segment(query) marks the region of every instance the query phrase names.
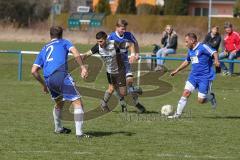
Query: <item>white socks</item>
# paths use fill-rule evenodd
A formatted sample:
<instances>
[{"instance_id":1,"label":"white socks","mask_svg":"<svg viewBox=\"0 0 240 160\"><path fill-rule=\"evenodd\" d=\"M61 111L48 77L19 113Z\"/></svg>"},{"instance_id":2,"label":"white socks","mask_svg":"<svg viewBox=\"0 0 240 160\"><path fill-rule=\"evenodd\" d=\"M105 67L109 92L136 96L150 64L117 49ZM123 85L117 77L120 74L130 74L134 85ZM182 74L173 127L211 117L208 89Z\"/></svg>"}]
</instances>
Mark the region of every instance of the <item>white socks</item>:
<instances>
[{"instance_id":1,"label":"white socks","mask_svg":"<svg viewBox=\"0 0 240 160\"><path fill-rule=\"evenodd\" d=\"M54 106L53 110L53 114L55 129L55 131L58 131L62 129L63 127L61 121L61 111L62 109L61 108L57 108Z\"/></svg>"},{"instance_id":2,"label":"white socks","mask_svg":"<svg viewBox=\"0 0 240 160\"><path fill-rule=\"evenodd\" d=\"M81 135L83 134L82 130L83 122L84 111L83 111L82 107L77 107L79 108L74 108L74 115L75 125L76 131L76 135Z\"/></svg>"},{"instance_id":3,"label":"white socks","mask_svg":"<svg viewBox=\"0 0 240 160\"><path fill-rule=\"evenodd\" d=\"M182 96L179 101L178 103L177 110L176 114L181 115L187 103L187 98Z\"/></svg>"},{"instance_id":4,"label":"white socks","mask_svg":"<svg viewBox=\"0 0 240 160\"><path fill-rule=\"evenodd\" d=\"M106 90L104 94L103 101L107 104L110 99L112 95L111 93L110 93Z\"/></svg>"}]
</instances>

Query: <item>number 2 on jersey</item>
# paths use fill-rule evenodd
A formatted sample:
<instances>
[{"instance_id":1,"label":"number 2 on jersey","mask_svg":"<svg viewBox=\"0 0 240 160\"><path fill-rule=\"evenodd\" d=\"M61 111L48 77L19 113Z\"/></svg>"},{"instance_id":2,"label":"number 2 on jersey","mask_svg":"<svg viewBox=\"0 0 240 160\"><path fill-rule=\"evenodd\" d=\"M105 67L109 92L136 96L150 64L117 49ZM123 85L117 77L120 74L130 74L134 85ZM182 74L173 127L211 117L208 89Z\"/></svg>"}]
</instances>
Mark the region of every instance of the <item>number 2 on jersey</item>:
<instances>
[{"instance_id":1,"label":"number 2 on jersey","mask_svg":"<svg viewBox=\"0 0 240 160\"><path fill-rule=\"evenodd\" d=\"M54 49L53 45L51 45L47 47L46 52L48 53L46 61L49 62L53 60L53 57L52 59L51 55Z\"/></svg>"}]
</instances>

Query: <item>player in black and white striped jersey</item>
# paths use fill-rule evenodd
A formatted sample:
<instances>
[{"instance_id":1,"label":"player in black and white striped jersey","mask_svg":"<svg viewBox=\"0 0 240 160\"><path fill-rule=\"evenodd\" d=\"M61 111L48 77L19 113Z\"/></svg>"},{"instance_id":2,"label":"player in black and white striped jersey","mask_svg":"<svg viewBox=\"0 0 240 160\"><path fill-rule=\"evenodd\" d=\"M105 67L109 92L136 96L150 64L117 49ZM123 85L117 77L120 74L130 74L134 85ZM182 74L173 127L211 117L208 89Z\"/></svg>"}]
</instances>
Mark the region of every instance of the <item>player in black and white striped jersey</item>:
<instances>
[{"instance_id":1,"label":"player in black and white striped jersey","mask_svg":"<svg viewBox=\"0 0 240 160\"><path fill-rule=\"evenodd\" d=\"M97 44L92 47L91 50L84 54L84 58L85 58L94 54L99 54L103 60L106 67L107 74L108 84L114 88L107 89L101 102L101 107L103 111L109 111L108 105L107 104L110 98L114 91L114 90L118 92L121 97L123 97L127 95L126 79L125 72L125 67L124 62L122 58L122 52L119 51L122 49L127 49L129 48L133 50L133 44L130 42L124 41L126 42L120 42L120 43L113 40L107 40L107 35L105 32L101 31L96 34ZM133 94L135 93L131 93L129 94Z\"/></svg>"}]
</instances>

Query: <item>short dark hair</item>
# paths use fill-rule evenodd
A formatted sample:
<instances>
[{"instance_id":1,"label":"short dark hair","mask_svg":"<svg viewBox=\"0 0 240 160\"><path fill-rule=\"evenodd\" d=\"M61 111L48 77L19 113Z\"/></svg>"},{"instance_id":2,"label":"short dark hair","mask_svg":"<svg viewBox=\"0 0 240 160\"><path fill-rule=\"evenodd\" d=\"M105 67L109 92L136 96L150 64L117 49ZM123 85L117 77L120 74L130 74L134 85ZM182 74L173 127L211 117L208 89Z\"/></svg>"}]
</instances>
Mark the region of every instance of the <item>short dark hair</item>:
<instances>
[{"instance_id":1,"label":"short dark hair","mask_svg":"<svg viewBox=\"0 0 240 160\"><path fill-rule=\"evenodd\" d=\"M64 29L60 26L52 26L50 29L50 33L51 39L55 38L60 39L62 38L63 30Z\"/></svg>"},{"instance_id":2,"label":"short dark hair","mask_svg":"<svg viewBox=\"0 0 240 160\"><path fill-rule=\"evenodd\" d=\"M225 22L224 24L224 28L232 28L233 27L231 23L229 22Z\"/></svg>"},{"instance_id":3,"label":"short dark hair","mask_svg":"<svg viewBox=\"0 0 240 160\"><path fill-rule=\"evenodd\" d=\"M197 37L195 33L191 32L189 33L188 33L184 36L187 37L188 37L196 41L197 41Z\"/></svg>"},{"instance_id":4,"label":"short dark hair","mask_svg":"<svg viewBox=\"0 0 240 160\"><path fill-rule=\"evenodd\" d=\"M219 30L219 26L215 25L214 26L213 24L212 29L215 28L218 30Z\"/></svg>"},{"instance_id":5,"label":"short dark hair","mask_svg":"<svg viewBox=\"0 0 240 160\"><path fill-rule=\"evenodd\" d=\"M128 24L127 20L123 19L118 19L116 25L118 27L126 27Z\"/></svg>"},{"instance_id":6,"label":"short dark hair","mask_svg":"<svg viewBox=\"0 0 240 160\"><path fill-rule=\"evenodd\" d=\"M103 39L101 38L106 39L107 39L107 34L103 31L101 31L96 34L96 39Z\"/></svg>"}]
</instances>

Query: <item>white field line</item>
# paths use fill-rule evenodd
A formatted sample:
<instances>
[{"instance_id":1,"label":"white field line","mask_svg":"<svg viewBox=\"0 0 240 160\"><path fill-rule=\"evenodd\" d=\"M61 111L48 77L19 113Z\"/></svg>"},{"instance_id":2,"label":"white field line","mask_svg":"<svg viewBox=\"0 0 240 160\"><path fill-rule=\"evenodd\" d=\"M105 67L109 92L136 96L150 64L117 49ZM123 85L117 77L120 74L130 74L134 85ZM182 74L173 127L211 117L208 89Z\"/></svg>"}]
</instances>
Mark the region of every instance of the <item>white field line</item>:
<instances>
[{"instance_id":1,"label":"white field line","mask_svg":"<svg viewBox=\"0 0 240 160\"><path fill-rule=\"evenodd\" d=\"M157 154L158 157L170 157L177 158L192 159L225 159L223 160L228 159L237 159L237 157L230 157L226 156L224 157L209 155L196 156L188 154L180 155L182 154L173 154L170 153L166 154Z\"/></svg>"},{"instance_id":2,"label":"white field line","mask_svg":"<svg viewBox=\"0 0 240 160\"><path fill-rule=\"evenodd\" d=\"M55 151L47 151L41 150L43 151L39 150L40 151L36 150L34 152L34 150L32 151L7 151L9 152L19 154L25 154L29 153L40 154L70 154L83 155L88 154L86 155L93 154L92 152L86 152L76 151L70 152L64 151L60 152L62 151L59 152Z\"/></svg>"},{"instance_id":3,"label":"white field line","mask_svg":"<svg viewBox=\"0 0 240 160\"><path fill-rule=\"evenodd\" d=\"M237 157L233 157L225 156L224 157L218 156L208 155L196 156L188 154L184 154L168 153L162 153L155 156L159 157L163 157L170 158L168 157L176 158L193 159L224 159L238 159ZM60 152L55 151L39 150L31 151L9 151L7 152L18 154L29 154L27 153L34 154L32 153L37 154L66 154L83 155L88 155L93 154L95 153L89 152L73 151L74 152L69 151L71 152L66 151ZM138 154L134 153L134 155L136 155L143 156L147 154Z\"/></svg>"}]
</instances>

